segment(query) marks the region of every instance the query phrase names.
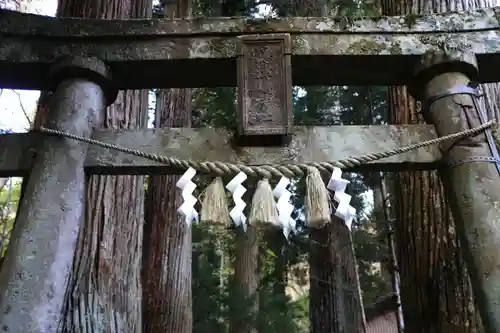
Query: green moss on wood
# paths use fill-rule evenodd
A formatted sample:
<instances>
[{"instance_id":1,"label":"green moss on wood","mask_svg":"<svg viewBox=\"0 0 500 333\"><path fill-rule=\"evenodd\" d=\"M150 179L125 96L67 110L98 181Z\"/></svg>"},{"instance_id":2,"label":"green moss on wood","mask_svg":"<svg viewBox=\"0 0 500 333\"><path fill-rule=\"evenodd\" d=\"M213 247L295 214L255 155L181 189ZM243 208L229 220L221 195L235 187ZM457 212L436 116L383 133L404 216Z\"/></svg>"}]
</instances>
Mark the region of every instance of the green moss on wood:
<instances>
[{"instance_id":1,"label":"green moss on wood","mask_svg":"<svg viewBox=\"0 0 500 333\"><path fill-rule=\"evenodd\" d=\"M292 48L292 52L297 52L295 51L302 50L308 48L308 44L306 39L302 36L298 36L293 39Z\"/></svg>"},{"instance_id":2,"label":"green moss on wood","mask_svg":"<svg viewBox=\"0 0 500 333\"><path fill-rule=\"evenodd\" d=\"M370 53L379 54L380 52L385 50L387 46L383 44L378 43L372 40L360 40L360 41L350 44L349 48L347 49L347 53L350 54L363 54Z\"/></svg>"},{"instance_id":3,"label":"green moss on wood","mask_svg":"<svg viewBox=\"0 0 500 333\"><path fill-rule=\"evenodd\" d=\"M221 58L222 57L232 57L236 54L237 44L236 46L237 41L235 39L219 38L211 38L207 43L209 50L210 54L219 54Z\"/></svg>"},{"instance_id":4,"label":"green moss on wood","mask_svg":"<svg viewBox=\"0 0 500 333\"><path fill-rule=\"evenodd\" d=\"M246 19L245 24L244 31L253 32L269 33L286 30L294 30L293 24L287 20L277 19Z\"/></svg>"},{"instance_id":5,"label":"green moss on wood","mask_svg":"<svg viewBox=\"0 0 500 333\"><path fill-rule=\"evenodd\" d=\"M65 37L76 36L108 37L119 36L171 36L177 34L216 34L232 32L238 33L253 32L292 32L297 33L306 32L313 33L318 31L327 32L339 32L346 31L345 18L296 18L276 19L272 18L260 19L251 19L239 17L231 18L199 18L176 20L161 19L155 20L130 20L126 21L112 20L55 19L36 15L3 11L0 20L0 34L23 36ZM431 32L435 30L446 31L485 29L498 29L500 21L500 8L489 8L466 12L453 12L440 14L424 15L409 14L405 16L385 17L356 17L354 21L352 15L348 15L348 32L369 32L373 33L382 32Z\"/></svg>"},{"instance_id":6,"label":"green moss on wood","mask_svg":"<svg viewBox=\"0 0 500 333\"><path fill-rule=\"evenodd\" d=\"M406 25L410 30L413 26L417 21L418 15L414 14L408 14L404 19Z\"/></svg>"}]
</instances>

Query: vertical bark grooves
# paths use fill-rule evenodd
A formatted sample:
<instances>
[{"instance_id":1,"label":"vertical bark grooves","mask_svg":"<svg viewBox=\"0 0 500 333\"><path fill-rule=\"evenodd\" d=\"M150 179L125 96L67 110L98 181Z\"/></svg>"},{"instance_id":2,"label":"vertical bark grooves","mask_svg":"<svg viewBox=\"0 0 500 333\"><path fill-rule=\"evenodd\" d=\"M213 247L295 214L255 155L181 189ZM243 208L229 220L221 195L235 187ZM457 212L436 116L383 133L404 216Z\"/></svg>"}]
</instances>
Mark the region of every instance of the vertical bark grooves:
<instances>
[{"instance_id":1,"label":"vertical bark grooves","mask_svg":"<svg viewBox=\"0 0 500 333\"><path fill-rule=\"evenodd\" d=\"M0 320L3 332L16 331L29 333L42 332L55 332L58 328L60 314L64 307L67 285L71 274L73 254L76 244L76 236L83 220L84 210L85 177L83 167L87 147L70 140L56 140L46 137L34 162L34 166L26 186L23 201L23 209L19 210L10 246L5 258L0 276L1 283L0 300L1 305ZM94 83L78 79L69 79L60 83L55 94L55 100L49 120L50 124L62 130L72 130L78 135L89 137L94 125L102 123L101 113L104 109L104 94L101 88Z\"/></svg>"},{"instance_id":2,"label":"vertical bark grooves","mask_svg":"<svg viewBox=\"0 0 500 333\"><path fill-rule=\"evenodd\" d=\"M149 178L148 188L145 239L148 249L148 254L145 258L144 301L144 315L149 319L144 321L144 332L177 332L181 333L190 332L192 328L191 261L191 231L186 225L184 219L178 216L177 209L182 202L182 198L176 189L175 185L179 176L157 176Z\"/></svg>"},{"instance_id":3,"label":"vertical bark grooves","mask_svg":"<svg viewBox=\"0 0 500 333\"><path fill-rule=\"evenodd\" d=\"M332 223L323 229L310 231L310 255L309 259L310 269L310 307L311 331L317 333L356 333L365 331L361 301L359 297L359 290L355 256L351 242L350 232L342 221L332 216Z\"/></svg>"},{"instance_id":4,"label":"vertical bark grooves","mask_svg":"<svg viewBox=\"0 0 500 333\"><path fill-rule=\"evenodd\" d=\"M74 261L74 278L66 322L68 332L124 332L140 332L142 319L141 304L142 291L140 277L143 219L144 177L130 176L105 176L93 175L88 177L86 224L81 230ZM119 93L117 103L108 108L106 116L106 127L111 128L120 128L131 129L141 124L139 120L144 118L141 111L148 110L141 91L128 91ZM93 320L88 320L89 315Z\"/></svg>"},{"instance_id":5,"label":"vertical bark grooves","mask_svg":"<svg viewBox=\"0 0 500 333\"><path fill-rule=\"evenodd\" d=\"M273 261L274 263L274 269L272 277L273 288L272 290L275 297L283 297L283 301L276 305L280 312L281 316L286 316L288 311L288 299L286 293L288 266L287 240L284 238L281 230L270 229L265 233L270 242L269 246L276 256ZM275 325L275 333L289 333L289 325ZM266 295L259 296L259 301ZM262 312L263 307L259 308Z\"/></svg>"},{"instance_id":6,"label":"vertical bark grooves","mask_svg":"<svg viewBox=\"0 0 500 333\"><path fill-rule=\"evenodd\" d=\"M144 332L162 332L191 333L193 329L192 296L192 231L186 224L184 219L178 214L177 209L182 203L182 197L176 187L176 183L180 177L175 174L165 176L151 176L148 181L148 187L146 203L147 211L146 218L144 264L144 316L148 318L144 322ZM169 89L157 91L156 102L155 127L191 127L191 89ZM192 2L188 0L178 0L176 4L165 6L165 17L191 17ZM182 54L188 50L180 46L176 51Z\"/></svg>"},{"instance_id":7,"label":"vertical bark grooves","mask_svg":"<svg viewBox=\"0 0 500 333\"><path fill-rule=\"evenodd\" d=\"M441 332L481 332L482 328L474 306L470 283L460 251L452 217L444 196L443 187L436 171L420 171L395 173L394 190L396 221L395 228L398 260L401 280L401 293L405 323L405 333L420 332L424 333ZM382 15L402 15L449 11L460 11L470 9L477 1L431 1L423 0L410 2L382 0ZM415 124L424 122L418 113L419 109L416 102L408 93L406 87L390 87L389 104L393 124Z\"/></svg>"},{"instance_id":8,"label":"vertical bark grooves","mask_svg":"<svg viewBox=\"0 0 500 333\"><path fill-rule=\"evenodd\" d=\"M140 277L143 221L144 176L110 176L90 175L87 181L87 206L85 223L80 231L74 258L71 284L67 292L67 301L65 315L63 319L63 332L139 333L142 329L142 289ZM75 17L101 19L122 19L140 17L150 17L152 4L148 1L135 0L121 1L60 0L57 15L61 17ZM148 90L120 91L114 104L106 110L104 127L112 129L133 129L146 126L145 115L148 109Z\"/></svg>"},{"instance_id":9,"label":"vertical bark grooves","mask_svg":"<svg viewBox=\"0 0 500 333\"><path fill-rule=\"evenodd\" d=\"M390 223L387 219L385 215L384 208L384 199L382 193L381 184L383 180L378 181L379 184L377 184L377 179L375 178L372 185L373 195L373 211L372 215L374 219L377 224L378 229L380 225L380 230L387 230L386 224ZM380 265L381 275L385 281L390 281L391 279L392 264L390 258L390 254L388 254L387 257L382 258ZM386 234L384 231L384 237Z\"/></svg>"},{"instance_id":10,"label":"vertical bark grooves","mask_svg":"<svg viewBox=\"0 0 500 333\"><path fill-rule=\"evenodd\" d=\"M259 309L258 291L260 279L259 281L259 239L258 230L250 226L245 234L241 229L236 230L235 244L236 248L234 263L234 287L232 291L233 301L236 303L241 296L241 304L246 305L243 307L236 306L233 310L231 317L230 328L230 333L253 333L257 332L256 320Z\"/></svg>"},{"instance_id":11,"label":"vertical bark grooves","mask_svg":"<svg viewBox=\"0 0 500 333\"><path fill-rule=\"evenodd\" d=\"M356 259L350 233L344 222L332 216L332 223L321 230L311 230L309 237L310 247L309 262L310 270L309 311L311 331L315 333L360 333L366 331L364 316L364 311L361 298ZM316 3L309 1L298 1L295 16L325 16L329 4L323 1ZM311 98L308 102L307 110L312 112L319 107ZM307 96L312 96L312 89L306 88Z\"/></svg>"},{"instance_id":12,"label":"vertical bark grooves","mask_svg":"<svg viewBox=\"0 0 500 333\"><path fill-rule=\"evenodd\" d=\"M351 241L350 232L343 222L334 217L331 225L319 230L311 230L309 236L310 247L309 262L310 269L309 312L311 333L356 333L365 332L364 315L359 290L359 279L357 275L357 264ZM295 16L326 16L326 12L332 9L333 3L305 1L296 2ZM319 107L311 98L306 109L311 113ZM307 96L312 96L312 89L306 88ZM284 10L279 8L279 12Z\"/></svg>"},{"instance_id":13,"label":"vertical bark grooves","mask_svg":"<svg viewBox=\"0 0 500 333\"><path fill-rule=\"evenodd\" d=\"M39 98L37 103L37 107L31 128L34 130L38 130L41 126L45 124L47 118L49 102L52 95L52 93L47 91L42 91Z\"/></svg>"}]
</instances>

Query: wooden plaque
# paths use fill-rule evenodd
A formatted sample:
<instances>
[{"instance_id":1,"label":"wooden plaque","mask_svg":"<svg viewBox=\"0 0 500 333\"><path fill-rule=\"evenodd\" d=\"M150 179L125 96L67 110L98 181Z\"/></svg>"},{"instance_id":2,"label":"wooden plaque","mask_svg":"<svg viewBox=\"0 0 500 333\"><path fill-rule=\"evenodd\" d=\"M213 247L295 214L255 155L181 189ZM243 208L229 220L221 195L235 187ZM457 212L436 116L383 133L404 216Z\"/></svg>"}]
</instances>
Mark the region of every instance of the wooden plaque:
<instances>
[{"instance_id":1,"label":"wooden plaque","mask_svg":"<svg viewBox=\"0 0 500 333\"><path fill-rule=\"evenodd\" d=\"M291 67L291 40L289 34L268 34L266 35L248 35L239 37L238 68L238 110L237 114L238 132L239 136L273 136L290 134L293 123L292 96Z\"/></svg>"}]
</instances>

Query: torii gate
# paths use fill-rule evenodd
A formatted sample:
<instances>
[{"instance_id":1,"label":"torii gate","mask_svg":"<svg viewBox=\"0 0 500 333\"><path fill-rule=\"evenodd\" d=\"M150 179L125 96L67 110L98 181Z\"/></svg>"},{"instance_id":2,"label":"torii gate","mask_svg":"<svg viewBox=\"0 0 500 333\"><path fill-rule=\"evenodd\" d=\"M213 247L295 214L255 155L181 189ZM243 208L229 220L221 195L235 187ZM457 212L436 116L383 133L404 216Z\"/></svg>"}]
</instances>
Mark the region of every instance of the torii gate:
<instances>
[{"instance_id":1,"label":"torii gate","mask_svg":"<svg viewBox=\"0 0 500 333\"><path fill-rule=\"evenodd\" d=\"M499 82L500 50L499 7L466 13L448 13L436 16L379 18L347 22L326 18L296 18L256 20L237 18L107 21L51 18L7 11L0 12L0 88L52 90L56 92L48 126L61 131L150 153L199 162L216 161L249 165L327 162L393 149L463 131L487 122L474 104L476 98L469 82ZM76 236L84 210L84 172L107 174L177 173L185 170L113 150L107 150L76 141L33 133L0 135L0 177L30 175L12 242L0 274L0 331L39 332L45 318L56 316L62 305L66 286L52 283L52 276L70 272ZM429 146L362 165L360 169L391 170L442 169L445 186L451 205L486 333L500 333L500 189L499 162L490 131L483 134L437 146ZM117 89L235 86L239 86L238 147L232 142L232 133L218 129L162 129L118 132L94 130L106 105L113 103ZM433 125L292 127L291 83L298 85L389 85L410 84L414 96L423 101L427 118ZM260 143L260 147L248 146L248 137ZM176 51L183 46L185 53ZM43 327L52 332L54 327Z\"/></svg>"}]
</instances>

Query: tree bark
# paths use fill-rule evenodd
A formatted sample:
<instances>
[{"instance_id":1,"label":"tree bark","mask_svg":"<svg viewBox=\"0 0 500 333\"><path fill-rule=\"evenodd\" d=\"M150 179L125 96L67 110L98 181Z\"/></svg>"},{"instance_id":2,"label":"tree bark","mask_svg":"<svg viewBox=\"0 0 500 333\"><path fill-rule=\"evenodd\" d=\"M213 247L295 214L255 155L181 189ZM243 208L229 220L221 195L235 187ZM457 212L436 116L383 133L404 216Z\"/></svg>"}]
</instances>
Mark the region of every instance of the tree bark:
<instances>
[{"instance_id":1,"label":"tree bark","mask_svg":"<svg viewBox=\"0 0 500 333\"><path fill-rule=\"evenodd\" d=\"M65 313L63 320L63 332L139 333L142 329L142 315L141 306L142 290L140 276L143 224L144 176L108 176L92 175L88 177L86 200L87 206L85 222L79 233L74 259L72 277L68 291ZM60 0L57 13L57 17L73 17L101 19L149 18L152 12L150 1L132 0L124 1L80 0ZM114 104L106 109L104 127L110 129L132 129L146 126L148 106L148 90L120 91Z\"/></svg>"},{"instance_id":2,"label":"tree bark","mask_svg":"<svg viewBox=\"0 0 500 333\"><path fill-rule=\"evenodd\" d=\"M52 94L52 92L46 91L42 91L38 100L37 104L37 108L33 122L32 127L33 130L39 130L41 126L45 124L48 114L48 108L49 104Z\"/></svg>"},{"instance_id":3,"label":"tree bark","mask_svg":"<svg viewBox=\"0 0 500 333\"><path fill-rule=\"evenodd\" d=\"M235 255L233 263L234 271L230 286L230 318L229 333L255 333L259 331L258 323L260 303L259 302L260 271L259 260L259 231L254 227L249 226L246 232L239 226L235 231ZM256 188L256 184L251 180L247 180L245 186L247 190L243 197L244 202L250 203L254 192ZM249 204L248 204L245 213L248 218Z\"/></svg>"},{"instance_id":4,"label":"tree bark","mask_svg":"<svg viewBox=\"0 0 500 333\"><path fill-rule=\"evenodd\" d=\"M371 187L373 191L373 210L372 217L375 221L377 232L381 232L380 237L384 237L380 241L385 243L387 234L387 224L391 222L386 219L384 212L384 199L382 194L382 190L380 184L384 180L380 180L377 185L375 179L374 186ZM390 255L388 252L387 256L384 256L380 262L381 276L386 281L391 281L391 264ZM380 178L378 172L373 178Z\"/></svg>"},{"instance_id":5,"label":"tree bark","mask_svg":"<svg viewBox=\"0 0 500 333\"><path fill-rule=\"evenodd\" d=\"M259 305L258 290L260 282L259 263L259 238L258 231L253 227L249 227L246 233L239 228L236 231L235 244L236 250L234 262L234 276L233 285L231 291L232 303L230 323L230 333L255 333L258 331L257 326L257 321L259 309ZM253 191L255 187L248 186L248 193ZM250 202L249 194L244 202Z\"/></svg>"},{"instance_id":6,"label":"tree bark","mask_svg":"<svg viewBox=\"0 0 500 333\"><path fill-rule=\"evenodd\" d=\"M259 301L258 328L259 332L270 331L274 333L288 333L294 329L293 322L288 315L289 309L288 303L289 299L286 293L288 266L288 242L284 237L282 231L274 228L266 229L262 234L262 241L259 248L260 254L259 270L261 275L261 287L259 291ZM269 297L269 293L272 293L272 302L268 302ZM269 249L272 254L271 258L268 257ZM270 265L271 270L263 265ZM265 270L269 272L264 277ZM267 281L263 280L267 277Z\"/></svg>"},{"instance_id":7,"label":"tree bark","mask_svg":"<svg viewBox=\"0 0 500 333\"><path fill-rule=\"evenodd\" d=\"M76 237L84 216L85 177L83 167L88 146L72 140L62 140L47 136L42 142L34 163L26 188L22 208L18 211L17 222L13 230L11 240L0 275L0 302L1 306L0 319L3 332L16 331L29 333L46 332L56 332L59 325L59 318L65 303L67 286L71 276L73 253L75 249ZM76 135L90 137L94 126L102 124L102 114L105 107L105 92L98 84L81 78L69 78L59 83L49 118L50 125L63 131L73 130Z\"/></svg>"},{"instance_id":8,"label":"tree bark","mask_svg":"<svg viewBox=\"0 0 500 333\"><path fill-rule=\"evenodd\" d=\"M397 252L401 282L401 294L405 324L405 332L481 332L473 301L472 291L459 246L454 224L448 205L445 200L442 185L436 171L420 171L409 173L399 173L395 175L394 189L396 219L395 228ZM399 113L393 117L395 123L404 124L421 122L416 117L416 106L404 87L391 88L391 107ZM411 107L404 108L404 104Z\"/></svg>"},{"instance_id":9,"label":"tree bark","mask_svg":"<svg viewBox=\"0 0 500 333\"><path fill-rule=\"evenodd\" d=\"M324 228L310 231L310 255L309 259L310 269L310 309L311 331L317 333L357 333L365 331L363 316L363 310L359 294L359 281L357 277L356 262L355 256L351 242L350 232L343 222L336 217L332 217L332 223Z\"/></svg>"},{"instance_id":10,"label":"tree bark","mask_svg":"<svg viewBox=\"0 0 500 333\"><path fill-rule=\"evenodd\" d=\"M342 220L332 216L332 223L319 230L314 229L310 230L309 238L310 246L309 264L310 268L310 288L309 292L310 298L310 319L311 331L315 333L359 333L365 331L364 313L357 271L357 263L352 242L351 232ZM317 118L315 112L320 109L313 97L315 92L312 88L307 88L308 105L307 109L311 113L311 119ZM320 16L322 11L318 11L312 15Z\"/></svg>"},{"instance_id":11,"label":"tree bark","mask_svg":"<svg viewBox=\"0 0 500 333\"><path fill-rule=\"evenodd\" d=\"M500 331L500 317L493 314L500 313L500 291L498 287L500 259L496 254L500 246L498 230L496 222L500 214L499 168L492 163L478 163L468 166L444 167L439 171L453 215L462 252L468 269L475 301L482 320L484 332L495 333ZM486 121L479 110L474 110L474 100L467 94L458 94L442 98L431 104L426 112L426 119L435 124L436 132L441 136L459 132L468 127L475 127ZM442 144L440 149L447 152L447 157L451 161L463 161L476 156L493 156L490 145L495 145L490 131L455 143ZM452 89L457 86L469 84L471 77L456 71L452 68L450 72L438 74L427 82L423 88L423 96L434 96L448 89ZM421 63L428 68L440 65L445 62L432 60L433 55L426 55ZM475 66L475 59L461 55L460 59ZM415 97L416 91L412 91ZM442 112L446 108L446 113Z\"/></svg>"},{"instance_id":12,"label":"tree bark","mask_svg":"<svg viewBox=\"0 0 500 333\"><path fill-rule=\"evenodd\" d=\"M395 174L394 189L396 221L395 225L397 253L401 280L401 294L405 324L405 333L420 332L424 333L441 332L474 333L483 331L475 306L470 283L460 250L453 219L445 199L442 184L436 171L419 171L417 172L403 172ZM413 2L382 0L382 15L401 15L471 10L475 7L486 7L489 3L482 1L433 1L421 0ZM420 107L407 91L406 87L390 87L390 103L392 123L399 124L414 124L425 122L418 112ZM488 100L492 100L490 91L498 91L498 84L492 84L485 88Z\"/></svg>"},{"instance_id":13,"label":"tree bark","mask_svg":"<svg viewBox=\"0 0 500 333\"><path fill-rule=\"evenodd\" d=\"M192 232L176 209L182 204L181 192L175 186L180 176L174 175L152 176L148 180L146 225L145 230L145 241L147 245L144 252L144 315L149 319L144 321L144 332L164 332L191 333L193 328L192 299L192 272L191 268L192 250ZM157 91L156 104L155 127L191 127L191 89L169 89ZM167 5L165 9L165 16L175 18L191 16L192 4L191 0L178 0L176 5ZM176 51L182 54L187 52L185 48L180 48Z\"/></svg>"}]
</instances>

